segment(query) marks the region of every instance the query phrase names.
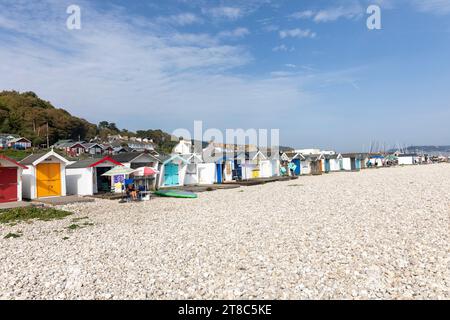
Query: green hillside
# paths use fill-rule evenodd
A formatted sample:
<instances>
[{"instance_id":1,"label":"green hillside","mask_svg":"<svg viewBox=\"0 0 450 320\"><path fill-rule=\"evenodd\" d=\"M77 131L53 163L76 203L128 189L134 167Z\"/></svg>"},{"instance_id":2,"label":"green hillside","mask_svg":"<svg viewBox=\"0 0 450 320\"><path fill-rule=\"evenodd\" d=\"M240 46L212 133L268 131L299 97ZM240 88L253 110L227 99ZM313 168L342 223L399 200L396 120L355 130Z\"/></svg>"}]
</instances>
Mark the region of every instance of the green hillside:
<instances>
[{"instance_id":1,"label":"green hillside","mask_svg":"<svg viewBox=\"0 0 450 320\"><path fill-rule=\"evenodd\" d=\"M102 121L97 125L91 123L86 120L73 116L64 109L57 108L47 101L42 100L33 92L27 92L21 93L14 91L2 91L0 94L0 133L18 134L31 140L35 148L46 144L48 132L50 146L57 141L62 139L83 140L89 140L97 136L104 140L111 134L122 134L130 137L135 136L145 138L153 139L158 151L169 153L175 144L171 139L171 135L161 130L140 130L135 133L125 129L123 130L118 129L115 123L111 123L107 121Z\"/></svg>"},{"instance_id":2,"label":"green hillside","mask_svg":"<svg viewBox=\"0 0 450 320\"><path fill-rule=\"evenodd\" d=\"M50 103L39 98L35 93L31 92L20 93L15 91L4 91L0 93L0 132L5 133L17 134L25 137L31 140L34 146L39 146L46 143L47 131L47 123L50 145L60 139L88 139L96 136L97 130L97 126L92 124L85 120L73 116L65 110L56 108Z\"/></svg>"}]
</instances>

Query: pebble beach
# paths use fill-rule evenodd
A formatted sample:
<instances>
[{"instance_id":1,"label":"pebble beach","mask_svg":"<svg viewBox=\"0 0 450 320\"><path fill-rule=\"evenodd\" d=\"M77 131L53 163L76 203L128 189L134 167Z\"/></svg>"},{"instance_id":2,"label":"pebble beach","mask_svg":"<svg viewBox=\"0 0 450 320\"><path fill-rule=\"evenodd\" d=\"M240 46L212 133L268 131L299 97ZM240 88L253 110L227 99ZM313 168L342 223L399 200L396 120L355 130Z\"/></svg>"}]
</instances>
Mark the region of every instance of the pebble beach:
<instances>
[{"instance_id":1,"label":"pebble beach","mask_svg":"<svg viewBox=\"0 0 450 320\"><path fill-rule=\"evenodd\" d=\"M58 207L75 214L62 220L25 222L15 225L0 224L0 299L450 299L450 164L418 166L372 169L355 172L341 172L318 176L303 176L295 180L234 189L200 193L198 199L155 198L146 202L120 204L116 201L101 200ZM9 232L21 232L21 238L4 239ZM76 223L80 228L67 228Z\"/></svg>"}]
</instances>

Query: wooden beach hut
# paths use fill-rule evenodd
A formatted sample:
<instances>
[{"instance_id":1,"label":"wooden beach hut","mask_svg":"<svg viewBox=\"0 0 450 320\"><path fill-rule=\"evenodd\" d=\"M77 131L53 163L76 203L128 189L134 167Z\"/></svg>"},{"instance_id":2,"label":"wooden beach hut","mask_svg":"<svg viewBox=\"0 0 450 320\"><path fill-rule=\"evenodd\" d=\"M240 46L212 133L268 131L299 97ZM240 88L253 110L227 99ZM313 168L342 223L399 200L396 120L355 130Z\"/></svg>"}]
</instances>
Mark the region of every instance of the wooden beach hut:
<instances>
[{"instance_id":1,"label":"wooden beach hut","mask_svg":"<svg viewBox=\"0 0 450 320\"><path fill-rule=\"evenodd\" d=\"M23 169L23 197L27 199L33 199L51 197L66 196L66 167L69 163L69 161L57 153L52 150L51 152L40 154L33 154L20 161L21 164L27 166L27 169Z\"/></svg>"},{"instance_id":2,"label":"wooden beach hut","mask_svg":"<svg viewBox=\"0 0 450 320\"><path fill-rule=\"evenodd\" d=\"M5 203L21 201L22 199L22 170L27 169L27 167L4 155L0 155L0 203Z\"/></svg>"}]
</instances>

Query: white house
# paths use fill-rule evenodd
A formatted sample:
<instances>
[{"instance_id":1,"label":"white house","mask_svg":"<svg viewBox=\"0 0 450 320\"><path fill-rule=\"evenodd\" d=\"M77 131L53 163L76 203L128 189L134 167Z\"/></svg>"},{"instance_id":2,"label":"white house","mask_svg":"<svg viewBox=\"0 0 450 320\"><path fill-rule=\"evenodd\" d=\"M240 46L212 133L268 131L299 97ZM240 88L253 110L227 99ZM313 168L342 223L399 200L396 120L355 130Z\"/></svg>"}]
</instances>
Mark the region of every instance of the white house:
<instances>
[{"instance_id":1,"label":"white house","mask_svg":"<svg viewBox=\"0 0 450 320\"><path fill-rule=\"evenodd\" d=\"M52 150L50 152L43 154L33 154L27 157L20 162L20 163L28 168L23 170L23 197L27 199L33 199L51 197L66 196L66 167L69 163L69 161Z\"/></svg>"},{"instance_id":2,"label":"white house","mask_svg":"<svg viewBox=\"0 0 450 320\"><path fill-rule=\"evenodd\" d=\"M177 145L173 148L173 153L178 154L185 155L192 154L193 152L193 148L192 141L181 139L180 140Z\"/></svg>"},{"instance_id":3,"label":"white house","mask_svg":"<svg viewBox=\"0 0 450 320\"><path fill-rule=\"evenodd\" d=\"M0 203L14 202L18 201L22 201L22 171L27 168L27 167L4 155L0 155Z\"/></svg>"},{"instance_id":4,"label":"white house","mask_svg":"<svg viewBox=\"0 0 450 320\"><path fill-rule=\"evenodd\" d=\"M101 176L106 172L117 166L122 166L122 164L108 157L104 157L103 159L89 159L81 160L67 166L66 169L66 177L67 193L71 195L79 195L83 196L92 195L102 192L109 192L112 190L113 184L111 177L105 176Z\"/></svg>"},{"instance_id":5,"label":"white house","mask_svg":"<svg viewBox=\"0 0 450 320\"><path fill-rule=\"evenodd\" d=\"M399 154L398 157L398 164L401 165L411 165L416 164L416 159L417 155L415 154Z\"/></svg>"}]
</instances>

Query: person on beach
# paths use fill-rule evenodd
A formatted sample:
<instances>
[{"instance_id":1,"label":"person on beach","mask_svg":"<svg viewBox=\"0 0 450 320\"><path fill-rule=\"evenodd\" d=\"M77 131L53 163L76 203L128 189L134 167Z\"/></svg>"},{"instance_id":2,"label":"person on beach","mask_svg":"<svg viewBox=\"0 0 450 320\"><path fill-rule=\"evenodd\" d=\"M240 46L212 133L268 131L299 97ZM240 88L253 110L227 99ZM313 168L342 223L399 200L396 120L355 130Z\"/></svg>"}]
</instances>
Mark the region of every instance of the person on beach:
<instances>
[{"instance_id":1,"label":"person on beach","mask_svg":"<svg viewBox=\"0 0 450 320\"><path fill-rule=\"evenodd\" d=\"M133 201L136 201L137 199L137 192L133 184L129 184L127 187L126 193L128 198L129 198Z\"/></svg>"}]
</instances>

